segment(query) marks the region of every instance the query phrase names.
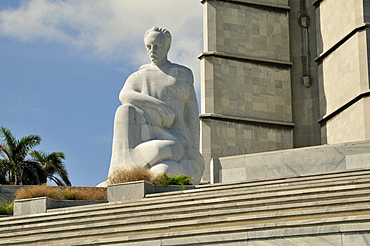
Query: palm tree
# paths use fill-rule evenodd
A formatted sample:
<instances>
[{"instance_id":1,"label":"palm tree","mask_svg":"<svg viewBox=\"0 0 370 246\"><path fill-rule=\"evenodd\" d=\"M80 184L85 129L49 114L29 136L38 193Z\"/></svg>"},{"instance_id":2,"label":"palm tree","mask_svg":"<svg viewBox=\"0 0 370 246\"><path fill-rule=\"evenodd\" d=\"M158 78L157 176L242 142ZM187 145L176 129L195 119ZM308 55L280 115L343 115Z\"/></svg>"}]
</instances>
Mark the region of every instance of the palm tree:
<instances>
[{"instance_id":1,"label":"palm tree","mask_svg":"<svg viewBox=\"0 0 370 246\"><path fill-rule=\"evenodd\" d=\"M43 151L31 151L30 154L33 160L41 165L42 168L44 172L44 178L43 183L46 183L47 179L49 179L56 183L59 186L71 186L71 182L70 182L68 177L68 173L62 161L66 158L65 157L64 153L60 152L53 152L49 154ZM60 179L54 175L57 174L60 178Z\"/></svg>"},{"instance_id":2,"label":"palm tree","mask_svg":"<svg viewBox=\"0 0 370 246\"><path fill-rule=\"evenodd\" d=\"M0 161L0 182L5 182L16 185L27 185L40 184L43 179L44 173L40 164L27 157L30 150L41 142L41 137L37 135L30 135L17 140L10 130L4 127L0 127L0 135L2 138L2 143L0 143L0 155L3 157Z\"/></svg>"}]
</instances>

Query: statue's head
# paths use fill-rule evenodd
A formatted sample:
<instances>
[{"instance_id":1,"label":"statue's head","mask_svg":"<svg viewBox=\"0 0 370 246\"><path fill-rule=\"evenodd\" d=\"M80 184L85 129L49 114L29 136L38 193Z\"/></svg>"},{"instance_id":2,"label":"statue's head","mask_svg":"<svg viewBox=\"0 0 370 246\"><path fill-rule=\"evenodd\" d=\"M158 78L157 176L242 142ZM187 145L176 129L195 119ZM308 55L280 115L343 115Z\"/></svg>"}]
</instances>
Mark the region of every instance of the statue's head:
<instances>
[{"instance_id":1,"label":"statue's head","mask_svg":"<svg viewBox=\"0 0 370 246\"><path fill-rule=\"evenodd\" d=\"M158 27L154 27L148 30L147 30L144 36L144 41L147 52L152 63L157 64L155 65L160 65L167 61L167 55L170 48L172 38L170 32L167 30L163 28Z\"/></svg>"}]
</instances>

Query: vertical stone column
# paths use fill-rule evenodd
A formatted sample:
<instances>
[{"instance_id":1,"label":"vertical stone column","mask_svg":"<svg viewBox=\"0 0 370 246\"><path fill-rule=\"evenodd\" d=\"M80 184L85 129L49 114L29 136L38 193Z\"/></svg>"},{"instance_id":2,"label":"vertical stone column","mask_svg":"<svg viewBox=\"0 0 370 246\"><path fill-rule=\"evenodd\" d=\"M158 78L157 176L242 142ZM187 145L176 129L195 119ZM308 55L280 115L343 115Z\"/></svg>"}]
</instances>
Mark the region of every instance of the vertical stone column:
<instances>
[{"instance_id":1,"label":"vertical stone column","mask_svg":"<svg viewBox=\"0 0 370 246\"><path fill-rule=\"evenodd\" d=\"M204 0L204 51L201 55L201 79L202 101L201 124L202 130L201 141L202 153L207 164L203 180L210 180L210 171L209 164L212 158L292 148L293 144L293 133L291 87L291 79L290 70L291 66L289 48L289 11L288 0Z\"/></svg>"},{"instance_id":2,"label":"vertical stone column","mask_svg":"<svg viewBox=\"0 0 370 246\"><path fill-rule=\"evenodd\" d=\"M317 26L317 31L318 55L317 60L319 69L320 97L320 111L321 117L320 121L322 134L322 143L332 144L356 141L370 140L370 108L369 63L370 13L370 1L366 0L348 0L344 1L332 0L317 0L312 3L316 6Z\"/></svg>"},{"instance_id":3,"label":"vertical stone column","mask_svg":"<svg viewBox=\"0 0 370 246\"><path fill-rule=\"evenodd\" d=\"M319 106L319 86L317 74L317 64L314 59L317 57L316 38L316 28L315 7L312 3L312 0L290 0L289 5L291 9L289 13L290 35L290 55L293 65L291 69L292 99L293 121L295 125L294 130L294 147L303 147L317 145L321 145L320 132L320 125L317 121L320 119Z\"/></svg>"}]
</instances>

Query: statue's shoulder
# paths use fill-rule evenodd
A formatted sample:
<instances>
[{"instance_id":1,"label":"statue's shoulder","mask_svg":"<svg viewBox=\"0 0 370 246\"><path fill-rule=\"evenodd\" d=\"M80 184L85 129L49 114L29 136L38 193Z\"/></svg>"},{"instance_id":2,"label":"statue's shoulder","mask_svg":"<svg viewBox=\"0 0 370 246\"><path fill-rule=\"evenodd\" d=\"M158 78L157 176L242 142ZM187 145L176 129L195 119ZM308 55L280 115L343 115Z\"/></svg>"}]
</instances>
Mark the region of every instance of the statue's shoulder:
<instances>
[{"instance_id":1,"label":"statue's shoulder","mask_svg":"<svg viewBox=\"0 0 370 246\"><path fill-rule=\"evenodd\" d=\"M148 66L150 66L150 64L146 64L142 65L136 73L139 73L147 69Z\"/></svg>"},{"instance_id":2,"label":"statue's shoulder","mask_svg":"<svg viewBox=\"0 0 370 246\"><path fill-rule=\"evenodd\" d=\"M190 68L189 68L185 66L174 63L171 63L171 67L172 69L176 69L177 71L178 76L191 84L193 83L193 74Z\"/></svg>"},{"instance_id":3,"label":"statue's shoulder","mask_svg":"<svg viewBox=\"0 0 370 246\"><path fill-rule=\"evenodd\" d=\"M171 67L174 68L175 68L181 71L181 72L188 73L192 74L192 73L191 69L183 65L178 64L174 63L171 63Z\"/></svg>"},{"instance_id":4,"label":"statue's shoulder","mask_svg":"<svg viewBox=\"0 0 370 246\"><path fill-rule=\"evenodd\" d=\"M142 77L140 76L144 73L142 72L145 72L146 68L149 64L144 64L146 65L142 65L139 69L128 76L127 81L136 80L137 78Z\"/></svg>"}]
</instances>

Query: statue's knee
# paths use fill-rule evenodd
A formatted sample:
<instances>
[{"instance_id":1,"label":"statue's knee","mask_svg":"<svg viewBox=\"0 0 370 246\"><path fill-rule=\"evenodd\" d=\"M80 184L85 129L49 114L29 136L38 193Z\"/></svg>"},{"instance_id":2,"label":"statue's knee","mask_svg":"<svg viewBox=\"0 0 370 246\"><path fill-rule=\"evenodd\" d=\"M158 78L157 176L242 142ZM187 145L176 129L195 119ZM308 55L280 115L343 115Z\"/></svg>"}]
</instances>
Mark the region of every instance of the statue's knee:
<instances>
[{"instance_id":1,"label":"statue's knee","mask_svg":"<svg viewBox=\"0 0 370 246\"><path fill-rule=\"evenodd\" d=\"M123 104L117 108L116 114L116 118L126 120L128 119L130 121L127 123L132 124L144 124L146 121L144 116L144 112L140 109L131 104L125 103L127 104Z\"/></svg>"}]
</instances>

